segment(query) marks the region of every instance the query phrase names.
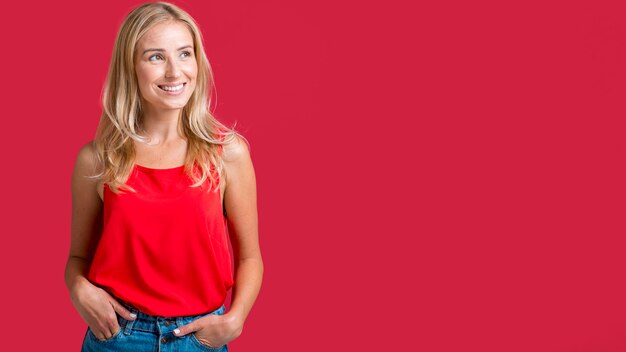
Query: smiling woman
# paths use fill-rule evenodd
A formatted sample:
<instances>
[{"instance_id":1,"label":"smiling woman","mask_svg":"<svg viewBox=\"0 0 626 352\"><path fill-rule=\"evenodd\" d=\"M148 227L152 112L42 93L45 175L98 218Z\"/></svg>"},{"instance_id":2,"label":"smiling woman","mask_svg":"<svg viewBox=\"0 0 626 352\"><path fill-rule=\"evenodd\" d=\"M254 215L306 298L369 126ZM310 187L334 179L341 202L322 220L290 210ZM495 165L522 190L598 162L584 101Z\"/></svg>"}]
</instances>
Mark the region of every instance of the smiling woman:
<instances>
[{"instance_id":1,"label":"smiling woman","mask_svg":"<svg viewBox=\"0 0 626 352\"><path fill-rule=\"evenodd\" d=\"M228 351L228 343L239 336L261 286L263 266L259 247L255 175L247 140L236 131L220 123L210 111L211 101L212 72L205 54L197 24L186 12L167 2L153 2L138 6L126 16L118 33L103 94L103 110L94 140L84 145L78 153L72 177L72 228L70 252L65 272L65 279L73 304L88 326L83 340L82 351L153 351L156 345L171 345L173 351ZM231 268L232 260L228 244L230 239L233 245L235 274ZM233 292L229 311L225 306L226 297L231 288Z\"/></svg>"}]
</instances>

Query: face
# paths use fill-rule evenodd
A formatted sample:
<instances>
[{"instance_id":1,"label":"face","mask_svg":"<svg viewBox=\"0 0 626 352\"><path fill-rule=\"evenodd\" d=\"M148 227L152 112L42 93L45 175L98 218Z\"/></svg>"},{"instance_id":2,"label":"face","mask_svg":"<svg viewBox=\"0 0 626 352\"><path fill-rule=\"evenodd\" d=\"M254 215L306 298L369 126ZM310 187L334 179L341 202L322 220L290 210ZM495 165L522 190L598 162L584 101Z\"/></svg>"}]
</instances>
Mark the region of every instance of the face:
<instances>
[{"instance_id":1,"label":"face","mask_svg":"<svg viewBox=\"0 0 626 352\"><path fill-rule=\"evenodd\" d=\"M146 110L161 110L182 109L190 98L195 88L197 73L197 64L194 52L194 44L192 36L188 28L180 22L167 22L154 26L141 38L137 44L135 55L135 67L140 93Z\"/></svg>"}]
</instances>

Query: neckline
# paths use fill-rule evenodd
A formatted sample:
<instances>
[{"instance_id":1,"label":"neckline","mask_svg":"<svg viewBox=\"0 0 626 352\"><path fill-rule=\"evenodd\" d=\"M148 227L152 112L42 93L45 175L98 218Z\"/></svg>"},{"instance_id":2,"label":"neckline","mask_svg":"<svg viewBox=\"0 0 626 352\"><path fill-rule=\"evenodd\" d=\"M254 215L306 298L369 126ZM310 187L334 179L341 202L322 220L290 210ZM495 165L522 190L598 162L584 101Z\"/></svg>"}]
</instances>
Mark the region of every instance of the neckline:
<instances>
[{"instance_id":1,"label":"neckline","mask_svg":"<svg viewBox=\"0 0 626 352\"><path fill-rule=\"evenodd\" d=\"M178 166L169 168L152 168L140 165L135 163L134 166L139 169L146 171L156 172L163 171L172 171L181 169L185 167L185 165Z\"/></svg>"}]
</instances>

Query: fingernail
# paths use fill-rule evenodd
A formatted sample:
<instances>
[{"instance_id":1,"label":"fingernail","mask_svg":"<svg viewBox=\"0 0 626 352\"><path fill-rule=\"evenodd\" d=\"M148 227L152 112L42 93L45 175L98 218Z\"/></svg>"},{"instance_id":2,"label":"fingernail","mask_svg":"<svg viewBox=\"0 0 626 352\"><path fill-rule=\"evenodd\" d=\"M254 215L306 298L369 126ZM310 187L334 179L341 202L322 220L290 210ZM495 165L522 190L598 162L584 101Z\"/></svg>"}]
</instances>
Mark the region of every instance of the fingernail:
<instances>
[{"instance_id":1,"label":"fingernail","mask_svg":"<svg viewBox=\"0 0 626 352\"><path fill-rule=\"evenodd\" d=\"M180 332L180 331L178 328L173 330L176 335L177 333L177 336Z\"/></svg>"},{"instance_id":2,"label":"fingernail","mask_svg":"<svg viewBox=\"0 0 626 352\"><path fill-rule=\"evenodd\" d=\"M135 318L137 317L137 314L133 313L130 313L130 317L134 319Z\"/></svg>"}]
</instances>

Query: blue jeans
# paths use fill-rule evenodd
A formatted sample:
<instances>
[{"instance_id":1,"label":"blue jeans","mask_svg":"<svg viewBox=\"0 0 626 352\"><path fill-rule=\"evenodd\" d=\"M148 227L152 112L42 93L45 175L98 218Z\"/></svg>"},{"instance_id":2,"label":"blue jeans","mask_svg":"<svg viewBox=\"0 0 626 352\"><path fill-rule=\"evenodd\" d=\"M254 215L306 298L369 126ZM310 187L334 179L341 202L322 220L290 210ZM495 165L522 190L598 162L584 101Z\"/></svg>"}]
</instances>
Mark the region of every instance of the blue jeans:
<instances>
[{"instance_id":1,"label":"blue jeans","mask_svg":"<svg viewBox=\"0 0 626 352\"><path fill-rule=\"evenodd\" d=\"M223 315L225 311L224 305L217 309L208 313L192 316L167 317L147 315L130 304L118 299L120 303L137 316L136 320L128 320L116 314L120 328L118 332L108 340L98 340L88 326L84 338L81 352L94 352L107 351L116 352L120 351L137 352L151 352L155 351L164 352L228 352L228 344L217 348L206 346L197 339L194 332L179 337L174 335L173 330L204 316L211 314Z\"/></svg>"}]
</instances>

